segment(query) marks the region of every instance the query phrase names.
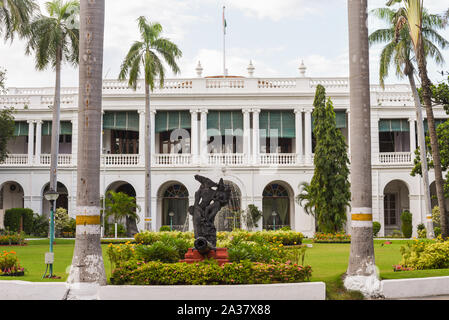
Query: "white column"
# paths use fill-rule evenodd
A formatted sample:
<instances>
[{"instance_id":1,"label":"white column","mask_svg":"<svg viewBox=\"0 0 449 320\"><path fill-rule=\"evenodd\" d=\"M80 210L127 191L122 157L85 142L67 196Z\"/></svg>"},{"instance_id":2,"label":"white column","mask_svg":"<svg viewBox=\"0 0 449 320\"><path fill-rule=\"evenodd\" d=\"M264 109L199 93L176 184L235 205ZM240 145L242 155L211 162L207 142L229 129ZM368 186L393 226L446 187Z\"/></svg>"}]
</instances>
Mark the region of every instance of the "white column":
<instances>
[{"instance_id":1,"label":"white column","mask_svg":"<svg viewBox=\"0 0 449 320\"><path fill-rule=\"evenodd\" d=\"M296 139L296 146L297 162L300 163L302 162L304 158L303 147L303 136L302 115L302 110L298 109L294 109L295 117L295 128L296 136L295 141Z\"/></svg>"},{"instance_id":2,"label":"white column","mask_svg":"<svg viewBox=\"0 0 449 320\"><path fill-rule=\"evenodd\" d=\"M199 143L198 134L199 136L198 127L198 110L190 110L191 116L191 135L190 144L191 148L192 160L193 164L198 164L198 157Z\"/></svg>"},{"instance_id":3,"label":"white column","mask_svg":"<svg viewBox=\"0 0 449 320\"><path fill-rule=\"evenodd\" d=\"M37 120L36 124L36 139L35 158L35 164L40 165L41 148L42 142L42 127L43 121L41 120Z\"/></svg>"},{"instance_id":4,"label":"white column","mask_svg":"<svg viewBox=\"0 0 449 320\"><path fill-rule=\"evenodd\" d=\"M250 114L251 110L249 109L244 109L242 110L243 114L243 151L245 159L245 163L249 163L250 162L251 152L251 141L250 134L251 136L250 121Z\"/></svg>"},{"instance_id":5,"label":"white column","mask_svg":"<svg viewBox=\"0 0 449 320\"><path fill-rule=\"evenodd\" d=\"M28 143L28 164L32 166L34 154L34 125L35 121L34 120L30 120L26 122L29 124Z\"/></svg>"},{"instance_id":6,"label":"white column","mask_svg":"<svg viewBox=\"0 0 449 320\"><path fill-rule=\"evenodd\" d=\"M71 120L72 126L72 165L77 165L77 161L78 145L78 121L77 114L74 119Z\"/></svg>"},{"instance_id":7,"label":"white column","mask_svg":"<svg viewBox=\"0 0 449 320\"><path fill-rule=\"evenodd\" d=\"M312 110L305 110L305 161L308 165L312 163L312 133L311 118Z\"/></svg>"},{"instance_id":8,"label":"white column","mask_svg":"<svg viewBox=\"0 0 449 320\"><path fill-rule=\"evenodd\" d=\"M414 152L416 148L416 130L415 119L410 118L409 120L410 126L410 152L412 153L412 157L414 160Z\"/></svg>"},{"instance_id":9,"label":"white column","mask_svg":"<svg viewBox=\"0 0 449 320\"><path fill-rule=\"evenodd\" d=\"M260 129L259 122L259 118L261 110L259 109L253 109L253 160L253 164L257 165L259 161L260 147L260 136L259 127Z\"/></svg>"},{"instance_id":10,"label":"white column","mask_svg":"<svg viewBox=\"0 0 449 320\"><path fill-rule=\"evenodd\" d=\"M348 137L348 142L347 140L348 148L348 154L350 157L351 153L351 132L350 127L351 118L350 109L347 109L346 111L347 115L347 119Z\"/></svg>"},{"instance_id":11,"label":"white column","mask_svg":"<svg viewBox=\"0 0 449 320\"><path fill-rule=\"evenodd\" d=\"M151 138L151 156L152 154L151 164L154 164L155 154L156 149L156 145L155 140L156 142L155 135L156 132L155 127L155 118L157 111L158 110L151 109L150 112L150 120Z\"/></svg>"},{"instance_id":12,"label":"white column","mask_svg":"<svg viewBox=\"0 0 449 320\"><path fill-rule=\"evenodd\" d=\"M139 115L139 161L141 165L145 165L145 130L145 112L144 110L140 110L138 111Z\"/></svg>"},{"instance_id":13,"label":"white column","mask_svg":"<svg viewBox=\"0 0 449 320\"><path fill-rule=\"evenodd\" d=\"M200 146L200 153L202 160L203 163L206 163L208 150L207 149L207 141L208 137L207 130L207 118L208 110L204 109L202 110L201 111L201 115L200 136L201 141Z\"/></svg>"}]
</instances>

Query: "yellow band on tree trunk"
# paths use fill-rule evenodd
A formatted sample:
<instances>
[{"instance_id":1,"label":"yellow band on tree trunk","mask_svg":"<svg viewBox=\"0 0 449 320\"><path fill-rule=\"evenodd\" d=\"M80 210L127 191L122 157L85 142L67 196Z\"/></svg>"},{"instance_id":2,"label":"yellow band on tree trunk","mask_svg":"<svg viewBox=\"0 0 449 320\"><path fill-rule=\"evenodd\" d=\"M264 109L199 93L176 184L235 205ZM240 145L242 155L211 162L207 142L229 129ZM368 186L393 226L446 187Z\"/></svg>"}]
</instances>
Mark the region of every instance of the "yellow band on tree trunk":
<instances>
[{"instance_id":1,"label":"yellow band on tree trunk","mask_svg":"<svg viewBox=\"0 0 449 320\"><path fill-rule=\"evenodd\" d=\"M76 219L76 225L100 225L101 223L101 221L100 216L77 216Z\"/></svg>"}]
</instances>

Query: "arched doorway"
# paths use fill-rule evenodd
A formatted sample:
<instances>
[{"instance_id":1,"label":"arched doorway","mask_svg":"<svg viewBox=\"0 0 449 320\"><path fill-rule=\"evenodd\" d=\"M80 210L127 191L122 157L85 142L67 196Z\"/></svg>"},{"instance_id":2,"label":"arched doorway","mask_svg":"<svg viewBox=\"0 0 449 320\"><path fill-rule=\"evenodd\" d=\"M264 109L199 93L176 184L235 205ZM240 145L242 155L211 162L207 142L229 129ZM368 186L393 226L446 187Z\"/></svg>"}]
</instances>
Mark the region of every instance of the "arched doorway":
<instances>
[{"instance_id":1,"label":"arched doorway","mask_svg":"<svg viewBox=\"0 0 449 320\"><path fill-rule=\"evenodd\" d=\"M188 213L187 213L189 205L189 195L188 191L185 186L179 183L173 183L166 187L165 191L163 192L161 200L162 202L162 215L161 226L170 226L173 230L184 231L188 229Z\"/></svg>"},{"instance_id":2,"label":"arched doorway","mask_svg":"<svg viewBox=\"0 0 449 320\"><path fill-rule=\"evenodd\" d=\"M107 198L109 192L123 193L133 198L134 203L136 204L136 192L133 186L127 182L123 181L117 181L107 186L105 194ZM119 224L122 224L126 231L126 236L130 237L134 236L134 234L138 233L137 222L136 220L127 217L127 218L119 222ZM105 225L106 232L110 235L116 231L111 226ZM107 220L107 224L114 224L112 217ZM102 207L105 207L106 204L105 199L102 199Z\"/></svg>"},{"instance_id":3,"label":"arched doorway","mask_svg":"<svg viewBox=\"0 0 449 320\"><path fill-rule=\"evenodd\" d=\"M409 190L405 182L398 180L394 180L387 184L384 190L384 221L385 235L388 236L392 234L396 230L401 230L401 216L402 212L410 209Z\"/></svg>"},{"instance_id":4,"label":"arched doorway","mask_svg":"<svg viewBox=\"0 0 449 320\"><path fill-rule=\"evenodd\" d=\"M4 215L6 210L14 208L24 208L24 192L22 187L19 183L15 182L4 182L0 187L0 229L4 229L3 220L4 222Z\"/></svg>"},{"instance_id":5,"label":"arched doorway","mask_svg":"<svg viewBox=\"0 0 449 320\"><path fill-rule=\"evenodd\" d=\"M290 216L291 204L290 195L287 189L282 185L278 183L272 183L265 188L263 192L263 228L267 230L277 230L281 228L286 226L291 227L291 222Z\"/></svg>"},{"instance_id":6,"label":"arched doorway","mask_svg":"<svg viewBox=\"0 0 449 320\"><path fill-rule=\"evenodd\" d=\"M234 183L230 181L224 181L225 185L230 188L231 192L231 196L228 205L222 208L218 213L215 218L215 225L218 231L231 231L236 228L241 228L241 192L239 187Z\"/></svg>"},{"instance_id":7,"label":"arched doorway","mask_svg":"<svg viewBox=\"0 0 449 320\"><path fill-rule=\"evenodd\" d=\"M57 185L57 191L59 195L59 196L56 202L56 209L61 208L66 209L68 214L68 190L66 186L60 182L58 182ZM47 183L44 188L42 194L42 212L44 216L50 216L50 202L46 200L45 201L44 194L50 190L50 183Z\"/></svg>"}]
</instances>

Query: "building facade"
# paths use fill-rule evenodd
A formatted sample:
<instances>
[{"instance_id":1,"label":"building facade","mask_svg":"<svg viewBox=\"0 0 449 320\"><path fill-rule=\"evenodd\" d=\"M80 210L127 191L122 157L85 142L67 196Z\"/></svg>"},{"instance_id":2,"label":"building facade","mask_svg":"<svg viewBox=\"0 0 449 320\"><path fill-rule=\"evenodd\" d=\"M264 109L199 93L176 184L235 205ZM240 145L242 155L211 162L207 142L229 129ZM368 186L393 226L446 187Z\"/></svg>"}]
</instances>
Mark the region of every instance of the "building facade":
<instances>
[{"instance_id":1,"label":"building facade","mask_svg":"<svg viewBox=\"0 0 449 320\"><path fill-rule=\"evenodd\" d=\"M314 141L312 112L316 86L322 84L335 107L337 126L349 142L350 136L349 83L347 78L306 78L303 69L299 78L254 78L250 69L250 77L202 77L199 71L198 78L166 80L164 87L155 89L151 96L152 160L152 217L146 217L142 210L138 228L156 230L166 224L178 229L193 228L187 213L188 206L193 204L195 191L200 187L193 175L200 174L217 181L222 177L232 188L232 198L221 222L225 229L235 223L232 212L246 210L249 205L255 205L264 213L258 227L268 229L288 226L309 236L315 232L315 222L295 200L302 182L311 182L313 174ZM416 116L412 94L408 85L389 85L384 89L374 84L371 88L371 131L372 137L373 217L382 224L381 235L387 235L400 228L400 213L408 209L413 215L414 235L418 224L425 222L423 186L420 177L411 177L417 140ZM53 88L10 88L7 95L0 96L0 106L16 108L15 134L9 145L10 156L0 167L0 214L9 208L21 207L32 208L36 213L49 214L49 204L42 198L49 185L49 177ZM102 196L108 191L121 191L134 196L139 207L144 208L144 142L145 128L144 87L141 81L135 91L123 82L105 79L103 89L103 119L101 171L100 183ZM78 88L63 88L61 99L61 121L58 169L58 206L67 208L70 215L75 216L76 199L78 103ZM448 117L442 108L436 107L434 111L437 121L444 121ZM430 170L431 194L435 194L434 172ZM357 150L349 150L350 157L357 157Z\"/></svg>"}]
</instances>

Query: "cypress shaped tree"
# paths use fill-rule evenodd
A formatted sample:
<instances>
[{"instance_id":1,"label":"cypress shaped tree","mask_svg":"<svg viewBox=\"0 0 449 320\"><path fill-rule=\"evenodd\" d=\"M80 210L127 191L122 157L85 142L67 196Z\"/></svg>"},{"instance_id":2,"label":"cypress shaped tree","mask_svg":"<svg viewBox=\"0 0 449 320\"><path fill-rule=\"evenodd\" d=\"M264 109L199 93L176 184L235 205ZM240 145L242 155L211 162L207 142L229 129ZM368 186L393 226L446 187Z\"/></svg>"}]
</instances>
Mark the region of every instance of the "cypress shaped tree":
<instances>
[{"instance_id":1,"label":"cypress shaped tree","mask_svg":"<svg viewBox=\"0 0 449 320\"><path fill-rule=\"evenodd\" d=\"M344 137L340 130L336 128L336 116L331 99L326 100L325 87L318 85L315 96L313 116L314 120L314 127L313 131L316 138L316 145L314 161L315 170L313 178L310 184L303 185L303 193L299 195L298 202L305 202L306 212L315 216L317 224L318 230L322 232L331 233L342 231L347 219L347 209L351 198L349 176L349 159L347 153L347 145Z\"/></svg>"}]
</instances>

